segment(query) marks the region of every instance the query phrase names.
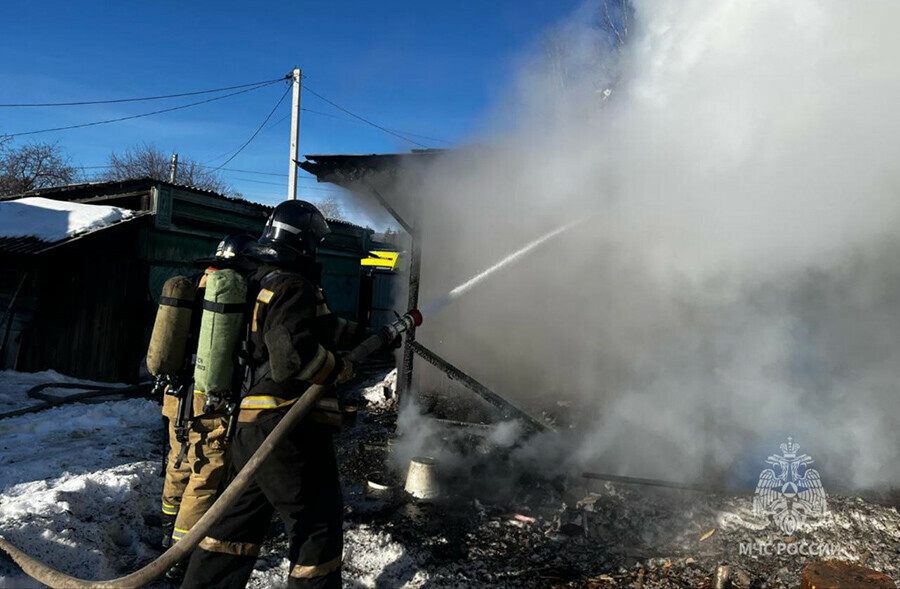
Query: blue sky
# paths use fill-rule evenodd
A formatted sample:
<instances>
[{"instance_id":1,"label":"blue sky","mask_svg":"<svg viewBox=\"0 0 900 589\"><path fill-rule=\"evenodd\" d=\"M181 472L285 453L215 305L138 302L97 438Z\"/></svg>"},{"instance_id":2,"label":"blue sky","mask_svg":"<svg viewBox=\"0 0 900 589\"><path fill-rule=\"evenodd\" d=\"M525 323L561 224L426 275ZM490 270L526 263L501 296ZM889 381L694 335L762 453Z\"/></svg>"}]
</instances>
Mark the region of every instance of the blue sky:
<instances>
[{"instance_id":1,"label":"blue sky","mask_svg":"<svg viewBox=\"0 0 900 589\"><path fill-rule=\"evenodd\" d=\"M520 60L547 27L574 11L580 2L517 0L438 2L393 1L371 2L130 2L49 0L5 3L0 24L0 103L107 99L201 90L274 78L300 66L311 89L382 126L458 143L477 136L480 129L490 125L491 108L503 95ZM144 141L206 162L243 144L285 91L280 84L210 104L126 122L21 138L16 141L59 141L78 166L105 165L109 153ZM365 125L345 120L347 116L306 92L301 106L334 116L303 112L301 127L301 153L369 153L402 151L418 147ZM131 115L195 101L201 97L139 103L39 109L0 109L0 135ZM287 174L288 96L265 130L227 167ZM269 203L284 198L286 179L229 172L224 177L247 197ZM327 186L302 179L299 196L315 201L329 194ZM412 136L428 146L445 147L444 143Z\"/></svg>"}]
</instances>

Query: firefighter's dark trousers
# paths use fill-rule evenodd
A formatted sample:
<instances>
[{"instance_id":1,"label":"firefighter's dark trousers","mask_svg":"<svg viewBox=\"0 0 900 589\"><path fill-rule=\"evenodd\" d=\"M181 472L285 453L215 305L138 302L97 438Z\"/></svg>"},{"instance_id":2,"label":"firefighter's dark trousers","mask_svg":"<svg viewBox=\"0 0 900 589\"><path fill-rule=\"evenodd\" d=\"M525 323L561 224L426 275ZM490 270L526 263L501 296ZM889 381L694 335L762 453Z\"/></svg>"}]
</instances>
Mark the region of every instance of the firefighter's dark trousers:
<instances>
[{"instance_id":1,"label":"firefighter's dark trousers","mask_svg":"<svg viewBox=\"0 0 900 589\"><path fill-rule=\"evenodd\" d=\"M182 588L242 588L246 585L273 514L277 510L287 529L290 541L288 588L336 588L341 586L342 532L342 501L331 431L325 426L305 420L278 446L263 464L249 487L238 501L209 532L191 557ZM284 415L283 410L273 410L253 423L240 423L231 446L232 460L227 478L230 482Z\"/></svg>"}]
</instances>

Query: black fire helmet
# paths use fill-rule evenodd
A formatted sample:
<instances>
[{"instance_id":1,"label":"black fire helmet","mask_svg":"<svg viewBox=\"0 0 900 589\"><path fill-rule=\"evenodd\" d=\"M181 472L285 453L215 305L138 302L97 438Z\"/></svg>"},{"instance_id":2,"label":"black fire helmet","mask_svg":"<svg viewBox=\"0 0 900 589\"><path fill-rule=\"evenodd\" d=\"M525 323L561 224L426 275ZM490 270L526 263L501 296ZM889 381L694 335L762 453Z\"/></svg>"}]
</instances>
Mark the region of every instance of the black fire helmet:
<instances>
[{"instance_id":1,"label":"black fire helmet","mask_svg":"<svg viewBox=\"0 0 900 589\"><path fill-rule=\"evenodd\" d=\"M277 205L269 217L257 245L250 250L251 256L264 261L271 261L277 263L288 264L304 259L315 261L317 247L330 232L328 224L321 212L311 203L300 200L288 200Z\"/></svg>"},{"instance_id":2,"label":"black fire helmet","mask_svg":"<svg viewBox=\"0 0 900 589\"><path fill-rule=\"evenodd\" d=\"M251 235L243 233L229 235L220 241L212 258L206 258L196 261L199 265L215 267L221 269L230 268L242 273L252 272L256 266L245 254L250 246L255 245L256 241Z\"/></svg>"}]
</instances>

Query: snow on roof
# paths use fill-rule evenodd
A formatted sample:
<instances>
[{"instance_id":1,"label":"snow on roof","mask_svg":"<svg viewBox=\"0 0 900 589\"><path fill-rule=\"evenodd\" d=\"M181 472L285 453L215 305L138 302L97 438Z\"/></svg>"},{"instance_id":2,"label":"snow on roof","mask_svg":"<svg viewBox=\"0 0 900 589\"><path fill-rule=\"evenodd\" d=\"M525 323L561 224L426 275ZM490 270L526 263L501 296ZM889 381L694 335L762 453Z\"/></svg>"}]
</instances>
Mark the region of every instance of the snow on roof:
<instances>
[{"instance_id":1,"label":"snow on roof","mask_svg":"<svg viewBox=\"0 0 900 589\"><path fill-rule=\"evenodd\" d=\"M47 242L55 242L108 226L136 215L134 211L116 207L60 201L39 197L28 197L10 201L0 202L0 237L32 237Z\"/></svg>"}]
</instances>

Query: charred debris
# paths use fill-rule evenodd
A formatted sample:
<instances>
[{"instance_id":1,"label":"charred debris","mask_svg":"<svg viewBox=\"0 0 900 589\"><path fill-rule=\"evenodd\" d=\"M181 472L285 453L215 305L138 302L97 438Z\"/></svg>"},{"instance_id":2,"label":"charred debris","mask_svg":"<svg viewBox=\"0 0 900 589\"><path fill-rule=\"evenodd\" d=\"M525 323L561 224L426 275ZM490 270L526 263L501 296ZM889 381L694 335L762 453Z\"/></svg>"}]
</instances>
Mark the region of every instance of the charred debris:
<instances>
[{"instance_id":1,"label":"charred debris","mask_svg":"<svg viewBox=\"0 0 900 589\"><path fill-rule=\"evenodd\" d=\"M829 558L847 566L869 567L894 578L900 577L900 517L892 500L829 495L829 513L811 529L788 537L753 514L753 490L739 491L662 481L576 472L555 475L524 467L511 456L534 432L523 426L519 440L510 445L497 443L492 434L510 409L495 406L479 395L442 404L439 395L422 395L419 401L434 433L458 459L435 467L441 494L433 500L417 500L404 490L409 460L403 453L405 432L399 427L394 372L382 381L392 364L388 359L370 364L361 376L373 383L362 395L344 399L346 424L337 446L345 485L345 518L349 525L382 530L407 548L417 570L427 571L429 580L424 586L578 587L618 587L761 588L800 587L806 569L823 560L819 554L809 554L809 545L827 544ZM779 554L777 546L807 546L806 556L788 548ZM555 418L545 415L541 419L545 425Z\"/></svg>"}]
</instances>

